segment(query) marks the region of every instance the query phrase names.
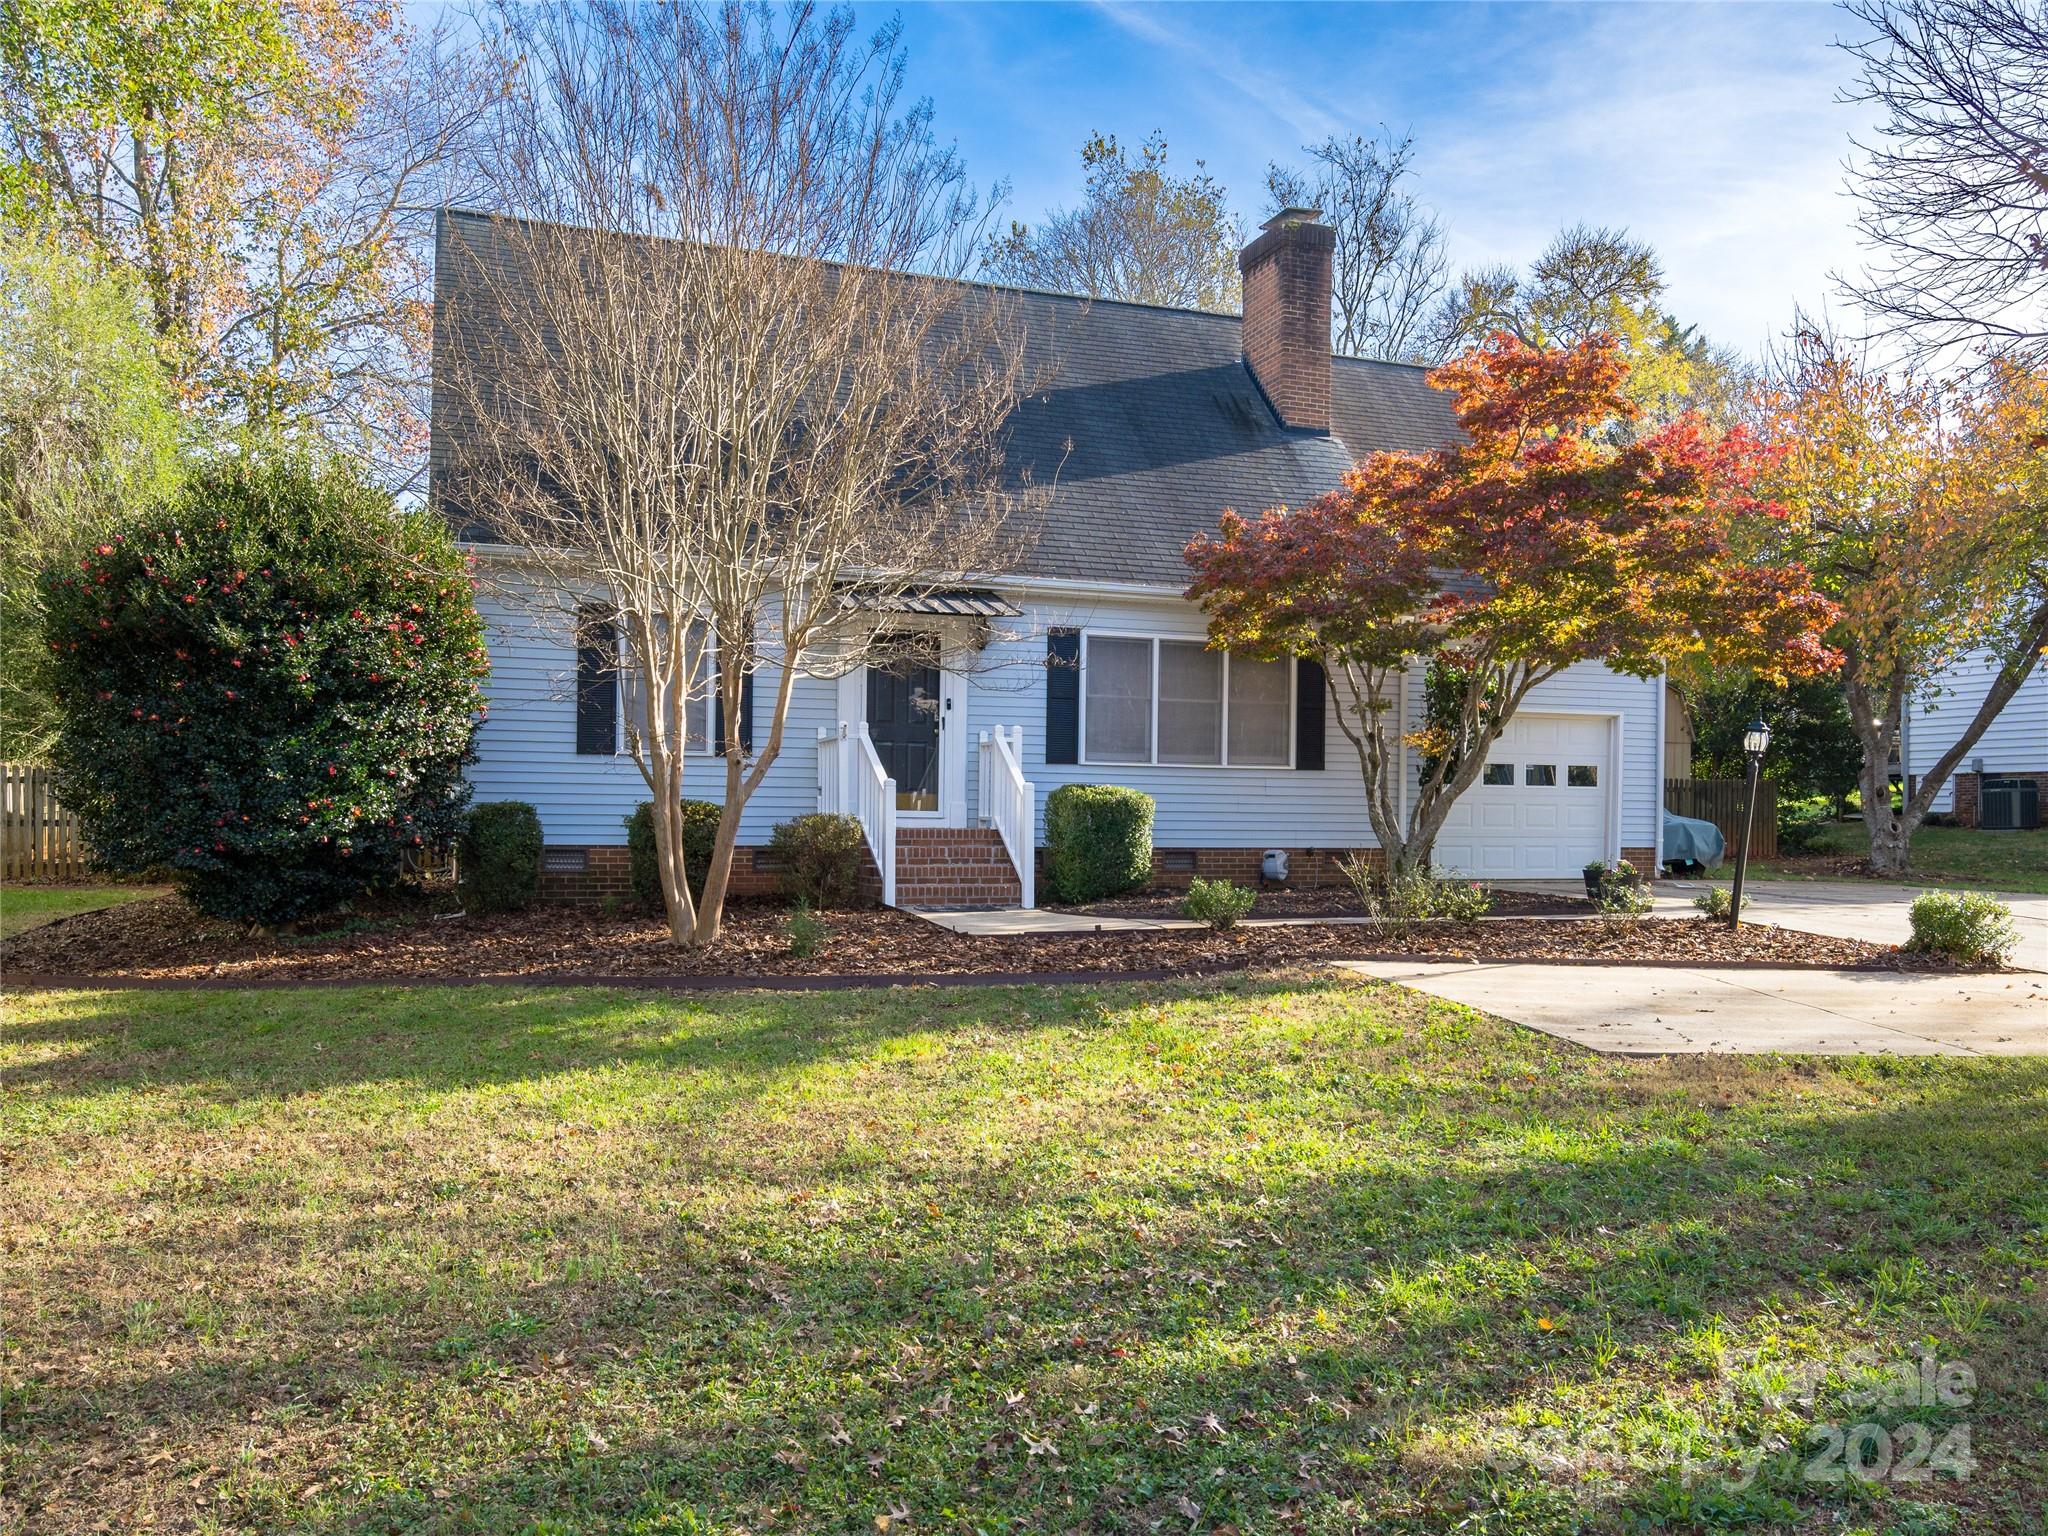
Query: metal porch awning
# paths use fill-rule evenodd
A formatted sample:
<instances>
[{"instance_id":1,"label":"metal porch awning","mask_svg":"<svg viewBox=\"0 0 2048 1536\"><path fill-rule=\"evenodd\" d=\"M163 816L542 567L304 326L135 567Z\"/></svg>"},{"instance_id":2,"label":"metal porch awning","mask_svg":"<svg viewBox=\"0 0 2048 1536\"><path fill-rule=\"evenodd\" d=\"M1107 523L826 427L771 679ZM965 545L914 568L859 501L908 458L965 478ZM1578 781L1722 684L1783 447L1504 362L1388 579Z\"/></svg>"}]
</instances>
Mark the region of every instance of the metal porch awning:
<instances>
[{"instance_id":1,"label":"metal porch awning","mask_svg":"<svg viewBox=\"0 0 2048 1536\"><path fill-rule=\"evenodd\" d=\"M840 594L840 602L846 609L867 609L927 616L988 618L1021 618L1023 610L991 590L961 588L889 595L851 591Z\"/></svg>"}]
</instances>

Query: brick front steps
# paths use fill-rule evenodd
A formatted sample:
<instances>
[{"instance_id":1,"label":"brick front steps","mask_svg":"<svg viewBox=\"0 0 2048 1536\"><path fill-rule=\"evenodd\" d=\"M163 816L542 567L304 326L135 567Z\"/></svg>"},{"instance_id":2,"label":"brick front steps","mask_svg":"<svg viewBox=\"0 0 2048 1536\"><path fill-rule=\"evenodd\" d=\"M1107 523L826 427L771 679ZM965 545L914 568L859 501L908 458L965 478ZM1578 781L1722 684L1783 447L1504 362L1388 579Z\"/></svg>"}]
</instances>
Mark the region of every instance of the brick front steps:
<instances>
[{"instance_id":1,"label":"brick front steps","mask_svg":"<svg viewBox=\"0 0 2048 1536\"><path fill-rule=\"evenodd\" d=\"M955 908L1016 906L1021 900L1021 885L998 832L988 828L899 827L897 833L896 900L901 907Z\"/></svg>"}]
</instances>

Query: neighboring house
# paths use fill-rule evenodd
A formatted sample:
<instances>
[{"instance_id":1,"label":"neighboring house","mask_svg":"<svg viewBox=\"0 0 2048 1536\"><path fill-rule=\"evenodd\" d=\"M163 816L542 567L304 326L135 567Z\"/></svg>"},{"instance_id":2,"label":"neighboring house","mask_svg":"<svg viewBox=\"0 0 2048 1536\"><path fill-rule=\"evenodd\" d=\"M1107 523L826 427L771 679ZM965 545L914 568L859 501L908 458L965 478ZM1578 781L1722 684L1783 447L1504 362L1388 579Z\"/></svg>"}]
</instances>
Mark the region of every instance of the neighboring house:
<instances>
[{"instance_id":1,"label":"neighboring house","mask_svg":"<svg viewBox=\"0 0 2048 1536\"><path fill-rule=\"evenodd\" d=\"M858 810L860 784L892 779L889 815L869 803L865 823L887 888L900 905L1012 902L1031 890L1012 852L1042 845L1045 796L1068 783L1130 784L1156 798L1155 872L1257 879L1263 850L1288 849L1295 880L1329 880L1336 854L1374 847L1357 760L1314 663L1254 663L1205 650L1204 615L1185 599L1184 545L1229 506L1251 513L1323 494L1367 451L1438 447L1455 431L1449 401L1410 366L1331 356L1328 320L1333 232L1311 219L1274 220L1243 252L1244 318L1005 289L1036 373L1052 377L1016 410L1006 466L1054 490L1029 553L979 586L912 604L900 621L937 647L936 663L798 679L783 753L746 809L735 889L762 889L774 879L764 850L775 823L821 808ZM1648 872L1658 862L1665 685L1584 664L1537 688L1492 752L1482 780L1456 806L1435 847L1439 867L1481 877L1574 877L1588 860L1627 858ZM626 817L646 791L622 744L608 652L540 629L487 593L480 602L492 636L491 708L471 774L478 799L521 798L538 807L546 841L544 890L571 897L624 889ZM456 230L472 249L494 237L481 215L446 214L442 251ZM690 766L685 793L716 797L724 774L710 756ZM434 460L449 463L453 415L436 393ZM1423 723L1421 668L1405 692L1408 725ZM438 314L456 267L437 264ZM750 744L755 725L742 718L733 734ZM1029 826L1006 806L1029 803Z\"/></svg>"},{"instance_id":2,"label":"neighboring house","mask_svg":"<svg viewBox=\"0 0 2048 1536\"><path fill-rule=\"evenodd\" d=\"M2048 664L2038 664L1959 763L1932 803L1932 812L1953 814L1967 826L1984 825L1987 783L1993 793L1992 823L2003 824L2004 786L2015 780L2030 780L2036 787L2036 804L2048 810ZM1909 788L1934 767L1976 715L1996 675L1996 665L1988 655L1971 654L1937 675L1930 687L1907 699L1900 758Z\"/></svg>"}]
</instances>

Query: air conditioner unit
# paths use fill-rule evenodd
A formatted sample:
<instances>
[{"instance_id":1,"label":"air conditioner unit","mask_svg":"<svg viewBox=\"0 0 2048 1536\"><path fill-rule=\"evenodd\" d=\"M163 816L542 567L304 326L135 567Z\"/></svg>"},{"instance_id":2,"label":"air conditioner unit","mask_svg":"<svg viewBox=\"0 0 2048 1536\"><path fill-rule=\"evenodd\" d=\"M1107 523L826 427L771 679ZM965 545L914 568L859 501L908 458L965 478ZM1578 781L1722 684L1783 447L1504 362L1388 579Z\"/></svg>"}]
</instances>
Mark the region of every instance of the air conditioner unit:
<instances>
[{"instance_id":1,"label":"air conditioner unit","mask_svg":"<svg viewBox=\"0 0 2048 1536\"><path fill-rule=\"evenodd\" d=\"M1984 779L1981 783L1979 825L1983 830L2031 830L2040 826L2038 784L2031 778Z\"/></svg>"}]
</instances>

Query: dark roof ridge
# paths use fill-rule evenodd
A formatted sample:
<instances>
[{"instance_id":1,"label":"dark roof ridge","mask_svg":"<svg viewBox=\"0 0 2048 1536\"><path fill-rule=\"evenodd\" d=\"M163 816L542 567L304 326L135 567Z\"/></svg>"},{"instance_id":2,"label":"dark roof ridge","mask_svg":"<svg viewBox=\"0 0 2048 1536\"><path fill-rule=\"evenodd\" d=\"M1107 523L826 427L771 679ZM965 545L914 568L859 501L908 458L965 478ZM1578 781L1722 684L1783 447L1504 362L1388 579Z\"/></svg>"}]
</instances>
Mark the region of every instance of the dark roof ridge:
<instances>
[{"instance_id":1,"label":"dark roof ridge","mask_svg":"<svg viewBox=\"0 0 2048 1536\"><path fill-rule=\"evenodd\" d=\"M1104 296L1074 293L967 277L953 277L940 274L915 274L939 281L977 289L1064 301L1084 306L1103 305L1242 325L1241 314ZM442 204L439 211L446 214L483 220L505 219L527 224L547 224L559 228L580 228L560 222L457 204ZM1434 365L1332 352L1332 362L1356 363L1382 367L1426 370ZM636 234L630 238L669 239L677 237Z\"/></svg>"}]
</instances>

